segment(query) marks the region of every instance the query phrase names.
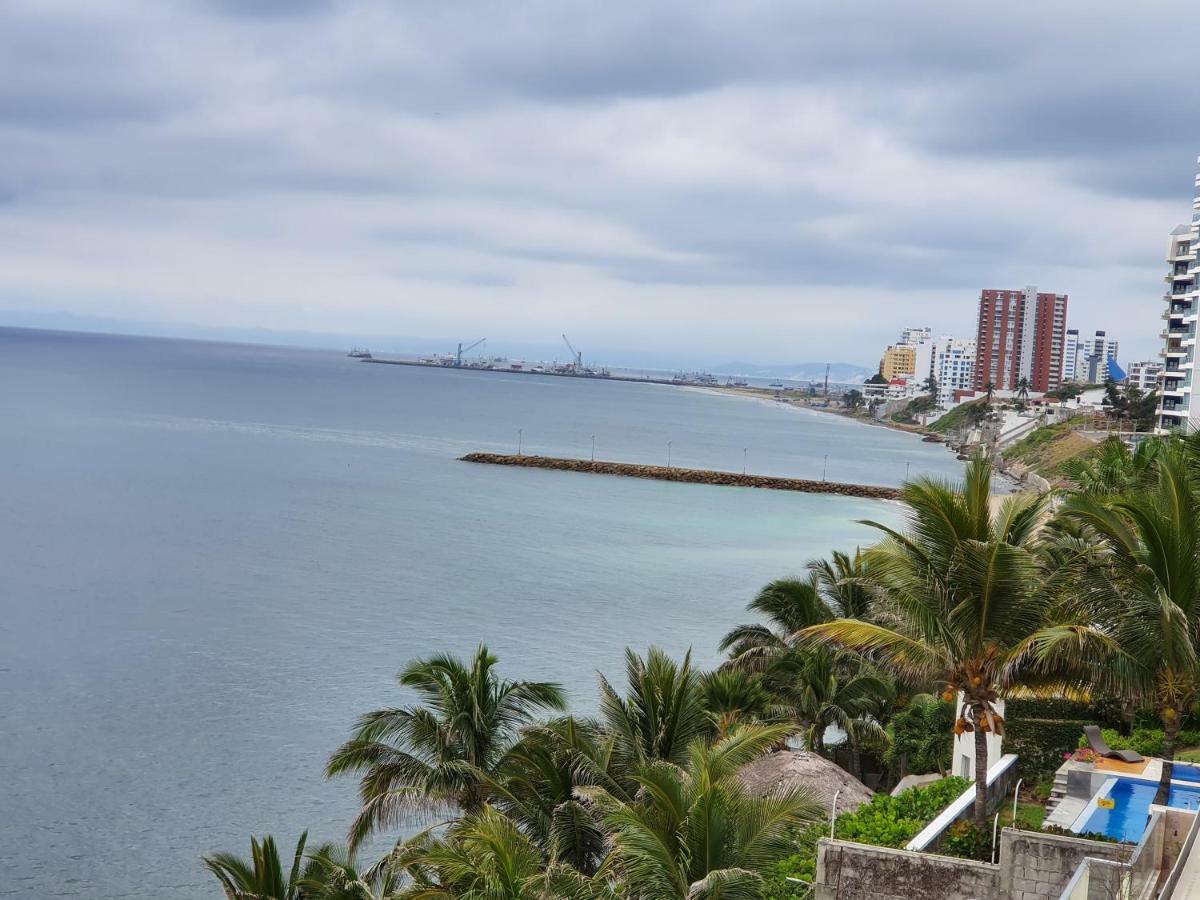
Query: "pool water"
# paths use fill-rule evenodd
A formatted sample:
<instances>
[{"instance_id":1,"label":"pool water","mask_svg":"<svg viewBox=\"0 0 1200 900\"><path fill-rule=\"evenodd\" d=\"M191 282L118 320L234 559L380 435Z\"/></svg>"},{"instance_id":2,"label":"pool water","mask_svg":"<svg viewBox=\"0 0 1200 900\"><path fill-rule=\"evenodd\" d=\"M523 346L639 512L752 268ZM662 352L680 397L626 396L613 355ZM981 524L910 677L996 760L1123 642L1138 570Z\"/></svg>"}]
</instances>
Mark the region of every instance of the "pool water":
<instances>
[{"instance_id":1,"label":"pool water","mask_svg":"<svg viewBox=\"0 0 1200 900\"><path fill-rule=\"evenodd\" d=\"M1101 833L1118 840L1135 843L1141 839L1147 825L1149 810L1157 790L1156 783L1123 778L1118 779L1107 796L1114 802L1111 809L1097 808L1080 831L1084 832ZM1193 810L1200 808L1200 784L1195 788L1171 785L1167 805L1174 808Z\"/></svg>"},{"instance_id":2,"label":"pool water","mask_svg":"<svg viewBox=\"0 0 1200 900\"><path fill-rule=\"evenodd\" d=\"M1174 763L1172 773L1172 780L1177 780L1198 783L1200 783L1200 766L1182 763Z\"/></svg>"}]
</instances>

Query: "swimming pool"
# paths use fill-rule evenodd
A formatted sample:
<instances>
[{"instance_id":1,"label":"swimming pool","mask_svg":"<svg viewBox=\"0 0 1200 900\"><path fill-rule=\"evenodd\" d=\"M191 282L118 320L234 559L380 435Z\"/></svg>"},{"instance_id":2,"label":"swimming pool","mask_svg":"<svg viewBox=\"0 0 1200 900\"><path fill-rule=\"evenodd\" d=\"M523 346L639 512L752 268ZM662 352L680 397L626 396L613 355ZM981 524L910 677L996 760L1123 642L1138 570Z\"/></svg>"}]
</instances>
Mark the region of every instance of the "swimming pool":
<instances>
[{"instance_id":1,"label":"swimming pool","mask_svg":"<svg viewBox=\"0 0 1200 900\"><path fill-rule=\"evenodd\" d=\"M1172 773L1172 780L1178 780L1196 783L1200 783L1200 766L1184 763L1175 762L1173 766Z\"/></svg>"},{"instance_id":2,"label":"swimming pool","mask_svg":"<svg viewBox=\"0 0 1200 900\"><path fill-rule=\"evenodd\" d=\"M1118 778L1107 795L1102 792L1099 796L1102 800L1105 796L1113 801L1112 808L1097 807L1079 831L1101 833L1118 840L1137 843L1140 839L1147 825L1149 810L1157 790L1157 783L1125 778ZM1194 788L1171 784L1167 805L1174 808L1193 810L1200 809L1200 785Z\"/></svg>"}]
</instances>

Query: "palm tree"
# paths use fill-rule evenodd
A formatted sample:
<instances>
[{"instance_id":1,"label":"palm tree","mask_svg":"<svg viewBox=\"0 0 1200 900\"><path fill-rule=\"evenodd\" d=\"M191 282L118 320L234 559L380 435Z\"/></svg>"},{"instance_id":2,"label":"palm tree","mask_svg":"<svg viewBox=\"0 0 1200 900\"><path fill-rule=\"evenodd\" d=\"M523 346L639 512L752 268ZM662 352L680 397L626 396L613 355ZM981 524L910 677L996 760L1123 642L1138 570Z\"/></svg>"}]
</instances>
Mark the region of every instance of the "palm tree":
<instances>
[{"instance_id":1,"label":"palm tree","mask_svg":"<svg viewBox=\"0 0 1200 900\"><path fill-rule=\"evenodd\" d=\"M617 796L625 797L625 772L619 770L614 737L593 722L565 717L546 724L527 728L519 741L508 752L490 779L494 806L519 825L547 859L569 865L586 876L594 874L607 854L607 839L599 823L576 795L577 787L600 785Z\"/></svg>"},{"instance_id":2,"label":"palm tree","mask_svg":"<svg viewBox=\"0 0 1200 900\"><path fill-rule=\"evenodd\" d=\"M1075 457L1063 463L1061 469L1075 492L1096 496L1110 496L1127 492L1137 487L1150 485L1155 479L1154 462L1161 448L1166 445L1159 441L1150 440L1141 442L1135 450L1131 451L1125 442L1115 436L1102 442L1094 452Z\"/></svg>"},{"instance_id":3,"label":"palm tree","mask_svg":"<svg viewBox=\"0 0 1200 900\"><path fill-rule=\"evenodd\" d=\"M706 710L713 723L716 736L725 736L730 730L738 725L771 718L772 697L765 687L760 676L736 669L720 669L703 674L701 681L701 690Z\"/></svg>"},{"instance_id":4,"label":"palm tree","mask_svg":"<svg viewBox=\"0 0 1200 900\"><path fill-rule=\"evenodd\" d=\"M1182 714L1196 696L1200 671L1200 506L1197 501L1195 480L1189 472L1187 456L1177 447L1163 452L1154 463L1155 483L1119 499L1105 500L1086 494L1075 495L1063 506L1063 517L1086 528L1101 544L1103 565L1080 568L1080 581L1088 596L1098 601L1111 618L1122 653L1114 662L1132 661L1133 667L1110 663L1104 671L1124 682L1123 688L1143 691L1152 700L1164 727L1163 766L1156 802L1166 803L1172 774L1176 739Z\"/></svg>"},{"instance_id":5,"label":"palm tree","mask_svg":"<svg viewBox=\"0 0 1200 900\"><path fill-rule=\"evenodd\" d=\"M792 647L792 635L808 626L836 618L870 618L873 600L866 570L866 558L860 548L852 556L842 551L834 551L829 559L816 559L807 563L808 577L778 579L767 584L747 606L748 611L759 613L768 619L770 624L747 624L735 626L722 640L719 649L730 654L729 667L747 671L763 671L774 660L787 653Z\"/></svg>"},{"instance_id":6,"label":"palm tree","mask_svg":"<svg viewBox=\"0 0 1200 900\"><path fill-rule=\"evenodd\" d=\"M251 855L248 861L231 853L219 853L203 858L203 864L219 880L227 900L297 900L300 896L300 877L307 831L300 836L296 846L290 871L285 875L273 836L267 835L260 841L251 837Z\"/></svg>"},{"instance_id":7,"label":"palm tree","mask_svg":"<svg viewBox=\"0 0 1200 900\"><path fill-rule=\"evenodd\" d=\"M861 778L860 752L863 741L872 738L883 741L884 735L878 720L894 696L894 687L888 680L875 672L857 655L818 645L795 651L781 658L767 673L764 680L776 703L790 718L801 725L807 748L825 756L824 734L833 725L846 733L852 755L852 774Z\"/></svg>"},{"instance_id":8,"label":"palm tree","mask_svg":"<svg viewBox=\"0 0 1200 900\"><path fill-rule=\"evenodd\" d=\"M984 387L986 394L986 405L989 406L992 402L994 394L996 389L994 383L988 380Z\"/></svg>"},{"instance_id":9,"label":"palm tree","mask_svg":"<svg viewBox=\"0 0 1200 900\"><path fill-rule=\"evenodd\" d=\"M391 900L596 900L609 894L605 881L587 878L574 870L552 863L547 865L540 851L516 823L491 806L485 806L452 824L440 838L427 831L398 845L387 858L385 865L394 876L404 878L409 884L391 894Z\"/></svg>"},{"instance_id":10,"label":"palm tree","mask_svg":"<svg viewBox=\"0 0 1200 900\"><path fill-rule=\"evenodd\" d=\"M720 650L729 654L729 667L750 672L762 672L774 662L792 650L792 635L811 625L828 621L836 616L834 611L823 596L818 578L810 574L808 579L788 578L775 580L764 586L747 606L748 611L759 613L769 620L769 625L756 623L739 625L730 630L721 641Z\"/></svg>"},{"instance_id":11,"label":"palm tree","mask_svg":"<svg viewBox=\"0 0 1200 900\"><path fill-rule=\"evenodd\" d=\"M416 705L372 711L360 717L350 740L333 753L326 767L327 777L349 772L363 772L360 782L361 810L350 827L349 842L351 851L375 830L392 826L407 817L453 807L469 813L481 810L488 792L484 774L492 772L516 738L520 727L531 722L539 711L565 709L565 699L561 686L544 682L510 681L498 677L494 669L497 659L481 644L469 664L451 655L443 654L412 662L399 674L400 685L415 691L422 702Z\"/></svg>"},{"instance_id":12,"label":"palm tree","mask_svg":"<svg viewBox=\"0 0 1200 900\"><path fill-rule=\"evenodd\" d=\"M1075 622L1043 592L1034 542L1046 507L1046 497L1010 496L993 512L991 502L991 465L979 456L970 463L962 486L924 477L906 485L901 496L908 509L905 533L868 521L886 535L884 542L867 552L870 576L886 597L888 624L846 618L806 628L802 636L873 655L893 668L900 677L940 684L947 692L962 691L965 699L955 726L957 732L974 731L976 784L975 821L981 829L985 824L987 732L1003 733L1004 724L994 704L1002 692L1018 686L1046 684L1054 677L1082 679L1082 658L1090 651L1112 650L1113 642L1086 621Z\"/></svg>"},{"instance_id":13,"label":"palm tree","mask_svg":"<svg viewBox=\"0 0 1200 900\"><path fill-rule=\"evenodd\" d=\"M843 551L833 551L829 560L820 559L809 562L806 569L815 577L818 590L834 616L845 618L870 618L873 601L867 570L866 556L859 547L852 556Z\"/></svg>"},{"instance_id":14,"label":"palm tree","mask_svg":"<svg viewBox=\"0 0 1200 900\"><path fill-rule=\"evenodd\" d=\"M398 886L392 872L383 866L361 871L354 857L347 849L326 843L310 856L299 884L301 900L390 900Z\"/></svg>"},{"instance_id":15,"label":"palm tree","mask_svg":"<svg viewBox=\"0 0 1200 900\"><path fill-rule=\"evenodd\" d=\"M1023 400L1027 400L1029 395L1030 383L1028 377L1022 376L1017 383L1017 396Z\"/></svg>"},{"instance_id":16,"label":"palm tree","mask_svg":"<svg viewBox=\"0 0 1200 900\"><path fill-rule=\"evenodd\" d=\"M787 726L744 726L712 744L693 741L680 765L654 760L637 767L636 779L641 787L636 802L625 802L596 787L582 791L598 808L612 836L612 856L605 868L624 883L626 900L708 900L759 897L764 868L794 852L793 832L823 818L823 808L807 791L784 787L763 798L749 794L737 776L738 770L787 736Z\"/></svg>"},{"instance_id":17,"label":"palm tree","mask_svg":"<svg viewBox=\"0 0 1200 900\"><path fill-rule=\"evenodd\" d=\"M615 738L617 751L624 765L631 767L655 760L682 762L692 741L707 734L711 725L701 688L700 673L692 667L689 650L681 663L676 663L659 648L650 647L645 661L630 649L626 649L626 672L629 689L628 698L622 698L604 677L600 677L600 716Z\"/></svg>"}]
</instances>

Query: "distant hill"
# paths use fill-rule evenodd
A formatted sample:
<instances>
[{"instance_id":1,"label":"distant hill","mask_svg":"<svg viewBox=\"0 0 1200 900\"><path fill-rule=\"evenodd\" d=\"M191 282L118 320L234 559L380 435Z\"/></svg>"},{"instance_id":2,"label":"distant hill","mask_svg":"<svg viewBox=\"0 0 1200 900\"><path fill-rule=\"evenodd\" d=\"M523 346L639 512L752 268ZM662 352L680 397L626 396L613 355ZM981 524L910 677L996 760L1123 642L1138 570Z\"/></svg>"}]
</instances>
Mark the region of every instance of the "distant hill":
<instances>
[{"instance_id":1,"label":"distant hill","mask_svg":"<svg viewBox=\"0 0 1200 900\"><path fill-rule=\"evenodd\" d=\"M762 378L775 378L804 381L823 381L826 373L826 363L820 362L763 365L741 361L732 361L713 366L712 372L726 375L738 375ZM842 383L860 383L876 373L876 369L842 362L829 363L829 377L831 382Z\"/></svg>"}]
</instances>

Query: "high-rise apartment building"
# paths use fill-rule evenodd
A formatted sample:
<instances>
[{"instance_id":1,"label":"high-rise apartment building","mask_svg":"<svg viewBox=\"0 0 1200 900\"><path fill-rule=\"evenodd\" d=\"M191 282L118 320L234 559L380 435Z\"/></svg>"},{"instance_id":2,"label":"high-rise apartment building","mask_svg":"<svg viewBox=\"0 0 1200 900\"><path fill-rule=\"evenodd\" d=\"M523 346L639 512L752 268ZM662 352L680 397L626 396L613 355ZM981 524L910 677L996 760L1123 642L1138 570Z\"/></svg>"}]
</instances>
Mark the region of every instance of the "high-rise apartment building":
<instances>
[{"instance_id":1,"label":"high-rise apartment building","mask_svg":"<svg viewBox=\"0 0 1200 900\"><path fill-rule=\"evenodd\" d=\"M1163 363L1154 361L1131 362L1128 367L1127 384L1144 392L1149 392L1157 390L1161 374L1164 368Z\"/></svg>"},{"instance_id":2,"label":"high-rise apartment building","mask_svg":"<svg viewBox=\"0 0 1200 900\"><path fill-rule=\"evenodd\" d=\"M1102 384L1109 378L1111 364L1117 362L1118 350L1118 341L1107 337L1106 331L1098 330L1083 345L1085 356L1085 372L1082 379L1092 384Z\"/></svg>"},{"instance_id":3,"label":"high-rise apartment building","mask_svg":"<svg viewBox=\"0 0 1200 900\"><path fill-rule=\"evenodd\" d=\"M1081 360L1081 347L1079 329L1067 329L1064 345L1061 382L1065 384L1076 381L1080 373L1079 369Z\"/></svg>"},{"instance_id":4,"label":"high-rise apartment building","mask_svg":"<svg viewBox=\"0 0 1200 900\"><path fill-rule=\"evenodd\" d=\"M1162 353L1164 368L1161 378L1162 387L1157 414L1159 431L1181 430L1190 433L1200 426L1200 409L1194 400L1193 386L1197 325L1200 314L1200 221L1200 174L1194 179L1196 188L1190 225L1180 225L1170 234L1167 258L1169 268L1165 278L1167 289L1165 296L1166 308L1162 315L1166 322L1162 334L1165 343Z\"/></svg>"},{"instance_id":5,"label":"high-rise apartment building","mask_svg":"<svg viewBox=\"0 0 1200 900\"><path fill-rule=\"evenodd\" d=\"M932 375L936 379L938 392L938 405L943 408L949 408L954 404L956 391L966 391L972 389L976 354L976 341L956 339L948 336L941 336L933 344L933 368Z\"/></svg>"},{"instance_id":6,"label":"high-rise apartment building","mask_svg":"<svg viewBox=\"0 0 1200 900\"><path fill-rule=\"evenodd\" d=\"M1057 389L1061 382L1068 296L1039 292L1031 285L1023 290L983 290L980 296L976 343L976 356L972 386L977 391L985 391L989 382L997 391L1016 391L1026 379L1030 391L1041 392Z\"/></svg>"},{"instance_id":7,"label":"high-rise apartment building","mask_svg":"<svg viewBox=\"0 0 1200 900\"><path fill-rule=\"evenodd\" d=\"M917 347L905 344L889 345L885 350L880 367L880 373L885 380L890 381L895 378L915 377L916 367Z\"/></svg>"}]
</instances>

